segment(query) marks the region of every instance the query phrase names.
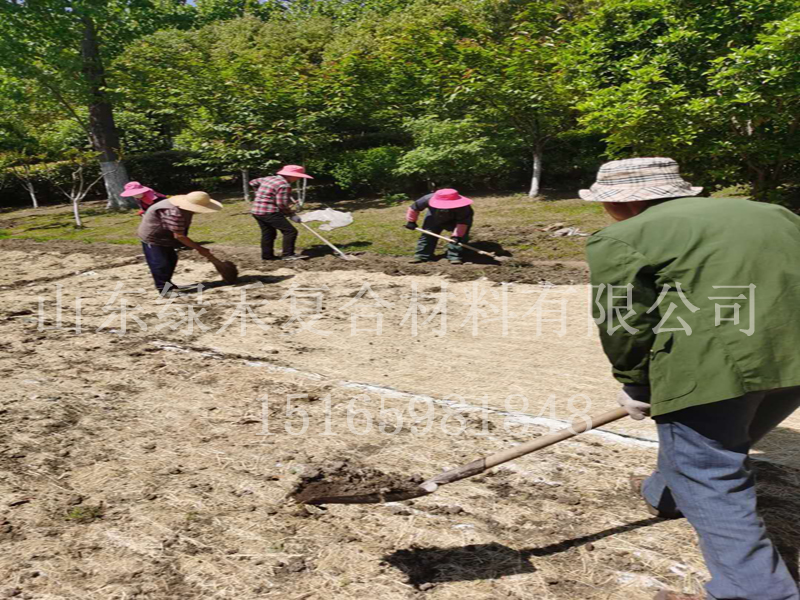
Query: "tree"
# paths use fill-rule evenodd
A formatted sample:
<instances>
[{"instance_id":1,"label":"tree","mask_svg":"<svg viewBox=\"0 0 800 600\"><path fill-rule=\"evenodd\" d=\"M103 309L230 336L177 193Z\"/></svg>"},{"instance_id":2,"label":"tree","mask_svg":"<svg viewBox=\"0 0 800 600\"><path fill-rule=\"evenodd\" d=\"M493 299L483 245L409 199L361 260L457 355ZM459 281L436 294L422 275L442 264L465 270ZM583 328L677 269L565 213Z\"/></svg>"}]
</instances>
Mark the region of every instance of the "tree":
<instances>
[{"instance_id":1,"label":"tree","mask_svg":"<svg viewBox=\"0 0 800 600\"><path fill-rule=\"evenodd\" d=\"M4 169L17 179L28 194L34 208L38 208L39 204L34 183L34 172L33 165L37 162L41 161L42 157L32 156L24 152L10 153L4 156L3 165Z\"/></svg>"},{"instance_id":2,"label":"tree","mask_svg":"<svg viewBox=\"0 0 800 600\"><path fill-rule=\"evenodd\" d=\"M710 0L706 2L663 0L603 0L590 15L572 27L572 42L567 64L586 101L579 104L585 129L605 135L608 156L618 158L634 155L665 155L676 159L693 180L709 189L748 183L754 196L765 200L796 163L796 125L798 87L796 73L797 47L795 24L798 7L796 0Z\"/></svg>"},{"instance_id":3,"label":"tree","mask_svg":"<svg viewBox=\"0 0 800 600\"><path fill-rule=\"evenodd\" d=\"M79 207L81 202L98 182L104 178L105 173L101 171L100 175L94 178L87 173L90 171L90 164L97 158L89 153L84 153L77 151L72 151L67 154L70 172L69 177L69 183L63 185L59 182L54 183L59 189L70 201L72 205L76 228L82 228L83 224L80 215Z\"/></svg>"},{"instance_id":4,"label":"tree","mask_svg":"<svg viewBox=\"0 0 800 600\"><path fill-rule=\"evenodd\" d=\"M120 159L120 142L113 111L113 98L107 86L106 64L132 39L149 32L153 27L172 22L187 22L187 7L177 0L3 0L0 4L0 68L19 78L36 80L85 131L99 159L111 207L118 208L129 203L118 195L127 179L124 165ZM79 113L78 106L84 106L88 109L85 117Z\"/></svg>"},{"instance_id":5,"label":"tree","mask_svg":"<svg viewBox=\"0 0 800 600\"><path fill-rule=\"evenodd\" d=\"M715 154L729 157L739 169L738 177L749 182L754 196L761 199L791 203L796 209L800 207L800 116L800 11L784 20L767 25L754 44L737 49L726 56L716 60L709 74L709 85L716 93L692 103L697 112L711 112L714 116L715 129L730 132L725 138L716 140Z\"/></svg>"},{"instance_id":6,"label":"tree","mask_svg":"<svg viewBox=\"0 0 800 600\"><path fill-rule=\"evenodd\" d=\"M249 16L206 26L191 33L161 32L134 46L117 60L120 86L139 85L143 91L135 99L140 109L146 109L171 121L178 133L175 138L176 146L196 152L195 164L216 172L224 171L241 173L245 181L250 170L271 168L279 162L294 161L301 162L316 148L328 142L328 132L319 123L319 116L324 110L324 100L312 93L311 84L319 69L322 50L331 36L331 23L328 19L311 18L289 23L281 19L266 23L257 18Z\"/></svg>"},{"instance_id":7,"label":"tree","mask_svg":"<svg viewBox=\"0 0 800 600\"><path fill-rule=\"evenodd\" d=\"M452 89L451 102L468 103L467 112L480 122L511 130L531 158L532 171L529 198L539 195L545 149L561 135L574 127L577 116L573 108L575 94L567 85L564 72L560 65L562 41L559 26L570 5L555 1L531 3L517 12L514 2L498 2L483 19L485 24L480 36L470 40L462 40L460 66L463 70Z\"/></svg>"}]
</instances>

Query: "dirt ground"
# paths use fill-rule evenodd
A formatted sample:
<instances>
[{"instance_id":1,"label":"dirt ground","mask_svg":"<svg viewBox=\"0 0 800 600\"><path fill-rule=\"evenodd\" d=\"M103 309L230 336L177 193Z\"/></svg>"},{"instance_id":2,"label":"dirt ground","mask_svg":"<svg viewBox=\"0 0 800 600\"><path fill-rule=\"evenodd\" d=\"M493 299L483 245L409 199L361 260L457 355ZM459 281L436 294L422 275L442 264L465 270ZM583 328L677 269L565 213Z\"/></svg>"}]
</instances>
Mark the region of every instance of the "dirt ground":
<instances>
[{"instance_id":1,"label":"dirt ground","mask_svg":"<svg viewBox=\"0 0 800 600\"><path fill-rule=\"evenodd\" d=\"M627 492L627 475L653 466L656 449L652 425L623 420L411 501L368 506L304 506L287 497L301 479L324 465L347 465L419 480L547 432L574 415L598 414L614 407L615 386L587 315L588 298L582 265L537 265L514 281L505 267L414 266L363 256L358 265L328 257L264 269L253 252L218 250L239 263L242 278L238 286L217 286L213 267L183 256L175 280L211 283L201 294L160 301L136 247L4 242L0 246L6 269L0 278L0 367L4 389L0 406L0 597L39 599L350 599L649 599L662 587L697 592L707 575L693 533L685 522L653 520ZM797 568L800 519L795 491L800 478L796 419L792 419L763 443L759 468L762 513L791 566Z\"/></svg>"}]
</instances>

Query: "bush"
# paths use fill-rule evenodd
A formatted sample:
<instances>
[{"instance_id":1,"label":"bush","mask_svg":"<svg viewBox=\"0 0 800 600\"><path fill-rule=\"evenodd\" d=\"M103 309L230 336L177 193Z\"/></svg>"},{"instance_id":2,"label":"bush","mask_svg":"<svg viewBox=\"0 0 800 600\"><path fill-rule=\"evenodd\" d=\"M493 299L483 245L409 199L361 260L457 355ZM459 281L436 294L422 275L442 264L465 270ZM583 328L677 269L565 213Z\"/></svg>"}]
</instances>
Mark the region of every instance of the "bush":
<instances>
[{"instance_id":1,"label":"bush","mask_svg":"<svg viewBox=\"0 0 800 600\"><path fill-rule=\"evenodd\" d=\"M59 190L58 185L69 188L74 167L73 163L66 161L61 162L41 163L31 165L31 177L38 199L40 203L59 203L68 201L65 195ZM0 206L17 206L30 204L30 198L27 192L12 174L7 173L7 186L0 191ZM84 173L85 180L90 181L99 176L99 165L95 162ZM88 198L101 196L104 192L102 182L93 187L93 192Z\"/></svg>"},{"instance_id":2,"label":"bush","mask_svg":"<svg viewBox=\"0 0 800 600\"><path fill-rule=\"evenodd\" d=\"M337 185L344 190L353 194L366 193L378 193L397 192L407 187L410 179L396 173L398 162L404 151L401 147L387 145L371 148L346 151L333 156L322 164L318 165L321 171L329 173Z\"/></svg>"},{"instance_id":3,"label":"bush","mask_svg":"<svg viewBox=\"0 0 800 600\"><path fill-rule=\"evenodd\" d=\"M185 161L193 156L190 152L172 150L128 156L125 160L129 178L168 195L188 192L197 189L214 191L225 185L230 173L217 174L211 173L201 167L185 165ZM51 204L66 202L66 198L58 188L57 183L68 188L73 168L71 162L62 162L40 163L32 166L32 180L40 203ZM0 206L23 206L31 203L28 194L10 173L5 173L4 187L0 186ZM92 190L86 199L97 199L106 197L104 185L100 181ZM99 176L99 165L93 162L84 173L85 178L90 181Z\"/></svg>"},{"instance_id":4,"label":"bush","mask_svg":"<svg viewBox=\"0 0 800 600\"><path fill-rule=\"evenodd\" d=\"M184 163L195 155L187 151L169 150L135 155L126 157L125 161L130 179L137 181L162 193L167 194L187 193L198 186L198 179L209 178L209 173L199 166L189 166Z\"/></svg>"},{"instance_id":5,"label":"bush","mask_svg":"<svg viewBox=\"0 0 800 600\"><path fill-rule=\"evenodd\" d=\"M473 187L485 187L488 183L506 180L515 173L515 161L512 157L514 144L507 141L509 136L500 135L470 118L460 120L440 119L434 115L407 121L406 128L413 135L415 146L400 157L396 171L398 175L411 176L424 180L432 187Z\"/></svg>"}]
</instances>

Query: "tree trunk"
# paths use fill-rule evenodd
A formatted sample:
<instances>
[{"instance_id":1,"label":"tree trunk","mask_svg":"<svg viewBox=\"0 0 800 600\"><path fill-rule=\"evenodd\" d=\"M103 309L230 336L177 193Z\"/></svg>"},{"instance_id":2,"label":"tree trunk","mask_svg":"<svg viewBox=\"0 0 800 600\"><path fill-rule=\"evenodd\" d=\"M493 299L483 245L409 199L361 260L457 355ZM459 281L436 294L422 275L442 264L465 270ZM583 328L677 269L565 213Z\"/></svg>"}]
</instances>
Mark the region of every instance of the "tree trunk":
<instances>
[{"instance_id":1,"label":"tree trunk","mask_svg":"<svg viewBox=\"0 0 800 600\"><path fill-rule=\"evenodd\" d=\"M542 165L542 158L543 152L541 148L536 148L533 152L533 171L530 190L528 194L529 197L533 198L539 195L541 175Z\"/></svg>"},{"instance_id":2,"label":"tree trunk","mask_svg":"<svg viewBox=\"0 0 800 600\"><path fill-rule=\"evenodd\" d=\"M241 172L242 179L243 193L245 201L250 202L249 171L248 169L242 169Z\"/></svg>"},{"instance_id":3,"label":"tree trunk","mask_svg":"<svg viewBox=\"0 0 800 600\"><path fill-rule=\"evenodd\" d=\"M36 194L35 189L32 183L26 183L25 186L29 194L32 201L33 208L38 208L38 202Z\"/></svg>"},{"instance_id":4,"label":"tree trunk","mask_svg":"<svg viewBox=\"0 0 800 600\"><path fill-rule=\"evenodd\" d=\"M82 45L83 74L90 94L89 107L89 136L93 148L98 154L108 197L108 207L117 209L135 206L133 202L120 196L128 177L124 164L119 159L118 151L120 146L118 133L113 116L113 108L105 91L106 82L104 68L99 51L95 22L89 17L84 15L81 19L84 27Z\"/></svg>"},{"instance_id":5,"label":"tree trunk","mask_svg":"<svg viewBox=\"0 0 800 600\"><path fill-rule=\"evenodd\" d=\"M72 200L74 216L77 228L81 228L83 227L79 211L79 202L76 196Z\"/></svg>"}]
</instances>

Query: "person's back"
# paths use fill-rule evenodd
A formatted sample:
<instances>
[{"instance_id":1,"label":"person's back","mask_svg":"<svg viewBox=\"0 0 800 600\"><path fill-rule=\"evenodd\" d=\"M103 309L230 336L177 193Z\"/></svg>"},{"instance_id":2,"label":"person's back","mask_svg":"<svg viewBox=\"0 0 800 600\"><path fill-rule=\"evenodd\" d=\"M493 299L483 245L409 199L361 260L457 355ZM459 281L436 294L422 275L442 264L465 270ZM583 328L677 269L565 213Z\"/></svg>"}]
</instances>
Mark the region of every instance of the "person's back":
<instances>
[{"instance_id":1,"label":"person's back","mask_svg":"<svg viewBox=\"0 0 800 600\"><path fill-rule=\"evenodd\" d=\"M168 247L180 247L181 245L174 237L174 231L187 233L194 214L188 211L182 211L166 198L150 206L144 214L138 229L138 236L145 243Z\"/></svg>"},{"instance_id":2,"label":"person's back","mask_svg":"<svg viewBox=\"0 0 800 600\"><path fill-rule=\"evenodd\" d=\"M800 321L793 316L800 303L800 218L782 207L738 199L681 198L658 203L634 218L615 223L592 236L587 246L594 285L612 285L622 269L637 289L633 292L636 313L651 310L651 324L656 327L666 315L652 346L653 361L650 366L653 415L697 404L712 402L758 390L800 385L800 351L796 350L800 332Z\"/></svg>"}]
</instances>

